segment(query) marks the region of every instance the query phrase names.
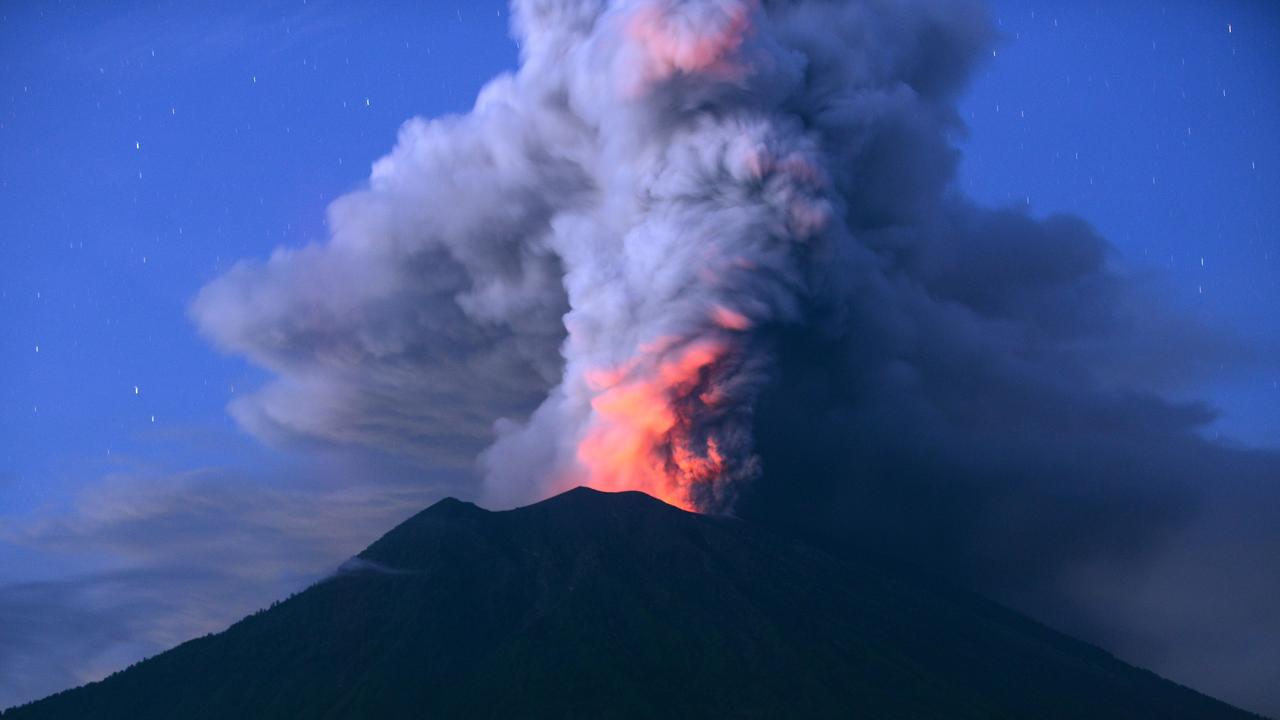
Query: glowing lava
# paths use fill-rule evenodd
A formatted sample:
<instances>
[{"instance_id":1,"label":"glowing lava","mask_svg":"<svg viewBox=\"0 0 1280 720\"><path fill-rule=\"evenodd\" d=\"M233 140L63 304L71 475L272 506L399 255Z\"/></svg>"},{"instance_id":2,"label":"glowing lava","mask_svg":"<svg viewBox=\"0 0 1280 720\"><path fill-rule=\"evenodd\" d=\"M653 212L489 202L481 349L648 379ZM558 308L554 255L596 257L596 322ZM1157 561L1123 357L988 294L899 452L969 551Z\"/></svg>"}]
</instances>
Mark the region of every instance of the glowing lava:
<instances>
[{"instance_id":1,"label":"glowing lava","mask_svg":"<svg viewBox=\"0 0 1280 720\"><path fill-rule=\"evenodd\" d=\"M592 373L587 380L598 393L591 403L597 419L577 448L577 457L587 473L587 484L600 490L640 490L686 510L696 510L698 485L714 482L725 473L725 461L713 436L701 436L693 421L713 406L718 393L712 381L714 365L729 350L723 342L703 339L661 356L641 355L615 371ZM653 350L668 343L659 343L640 350Z\"/></svg>"}]
</instances>

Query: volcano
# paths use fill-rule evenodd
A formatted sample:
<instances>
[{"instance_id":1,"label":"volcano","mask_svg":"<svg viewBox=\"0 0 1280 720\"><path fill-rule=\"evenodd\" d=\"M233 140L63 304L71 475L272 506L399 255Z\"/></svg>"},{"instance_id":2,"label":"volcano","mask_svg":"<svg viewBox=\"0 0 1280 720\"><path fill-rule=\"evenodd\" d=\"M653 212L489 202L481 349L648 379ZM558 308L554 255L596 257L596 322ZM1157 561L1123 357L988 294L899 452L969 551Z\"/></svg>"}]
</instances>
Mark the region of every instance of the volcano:
<instances>
[{"instance_id":1,"label":"volcano","mask_svg":"<svg viewBox=\"0 0 1280 720\"><path fill-rule=\"evenodd\" d=\"M736 519L688 513L638 492L606 493L580 488L528 507L498 513L446 498L395 528L327 579L214 635L199 638L100 681L1 714L4 720L55 718L357 718L484 717L613 718L652 717L1081 718L1247 718L1256 717L1130 665L994 603L932 581L844 557Z\"/></svg>"}]
</instances>

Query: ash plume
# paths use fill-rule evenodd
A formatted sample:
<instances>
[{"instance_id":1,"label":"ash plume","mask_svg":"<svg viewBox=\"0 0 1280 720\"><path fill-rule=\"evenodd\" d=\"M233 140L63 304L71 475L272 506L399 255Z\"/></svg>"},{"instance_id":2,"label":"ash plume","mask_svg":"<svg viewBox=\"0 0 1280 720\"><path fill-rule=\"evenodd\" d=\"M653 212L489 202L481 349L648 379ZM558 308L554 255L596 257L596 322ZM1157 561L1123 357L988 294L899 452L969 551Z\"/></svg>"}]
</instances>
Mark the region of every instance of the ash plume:
<instances>
[{"instance_id":1,"label":"ash plume","mask_svg":"<svg viewBox=\"0 0 1280 720\"><path fill-rule=\"evenodd\" d=\"M962 126L955 105L972 71L998 39L982 4L965 0L515 0L512 11L521 67L488 83L467 115L406 122L394 150L375 164L367 187L331 205L329 241L242 263L200 291L191 313L213 342L273 370L277 380L231 408L244 427L265 438L352 444L415 457L426 467L465 466L479 458L482 503L512 507L576 485L643 490L683 507L779 522L939 569L1092 637L1105 636L1157 666L1183 667L1177 650L1152 648L1116 629L1143 616L1142 589L1101 603L1088 588L1132 584L1134 568L1174 566L1176 557L1220 553L1248 559L1250 593L1231 600L1254 624L1219 623L1222 638L1280 634L1264 599L1280 590L1280 574L1264 558L1280 541L1265 508L1275 508L1280 461L1273 452L1236 448L1202 439L1215 412L1203 403L1171 400L1165 389L1205 365L1253 362L1245 345L1178 321L1152 284L1128 273L1109 245L1080 218L978 208L953 186ZM1187 601L1171 624L1205 612L1227 617L1221 596L1196 597L1196 580L1184 578Z\"/></svg>"}]
</instances>

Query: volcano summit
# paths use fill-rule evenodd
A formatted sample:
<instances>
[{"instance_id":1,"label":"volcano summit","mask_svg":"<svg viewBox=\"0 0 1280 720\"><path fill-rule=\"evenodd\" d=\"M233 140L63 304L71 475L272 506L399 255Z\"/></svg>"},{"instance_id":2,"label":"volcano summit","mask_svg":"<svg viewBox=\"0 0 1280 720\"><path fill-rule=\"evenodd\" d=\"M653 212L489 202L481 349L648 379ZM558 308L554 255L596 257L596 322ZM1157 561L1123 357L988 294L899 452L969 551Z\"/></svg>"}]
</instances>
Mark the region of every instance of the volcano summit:
<instances>
[{"instance_id":1,"label":"volcano summit","mask_svg":"<svg viewBox=\"0 0 1280 720\"><path fill-rule=\"evenodd\" d=\"M2 714L3 720L147 718L659 717L1071 718L1240 719L1255 717L1137 668L975 596L834 555L738 520L685 512L638 492L608 494L580 487L532 506L496 513L452 499L443 500L387 533L334 576L217 634L195 640L108 678Z\"/></svg>"}]
</instances>

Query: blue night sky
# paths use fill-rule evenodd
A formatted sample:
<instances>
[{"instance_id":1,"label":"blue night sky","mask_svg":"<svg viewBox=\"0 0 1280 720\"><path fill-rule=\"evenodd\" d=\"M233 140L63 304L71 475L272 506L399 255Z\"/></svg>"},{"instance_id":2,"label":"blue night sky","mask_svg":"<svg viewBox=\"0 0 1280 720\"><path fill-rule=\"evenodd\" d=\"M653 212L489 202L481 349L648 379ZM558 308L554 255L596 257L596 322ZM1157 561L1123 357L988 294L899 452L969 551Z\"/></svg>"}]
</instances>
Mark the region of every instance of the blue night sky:
<instances>
[{"instance_id":1,"label":"blue night sky","mask_svg":"<svg viewBox=\"0 0 1280 720\"><path fill-rule=\"evenodd\" d=\"M23 681L0 688L0 707L89 679L233 618L316 577L418 507L458 487L448 470L429 483L401 461L346 448L270 447L237 427L227 403L267 382L268 372L213 347L188 316L195 293L241 260L325 240L325 206L367 180L371 163L389 151L404 120L468 111L483 83L518 62L502 3L10 3L0 10L0 465L0 616L18 598L109 579L127 603L130 573L154 573L188 589L166 606L175 618L195 606L200 622L155 629L79 598L66 601L67 612L97 627L117 621L144 640L66 649L66 657L89 654L92 662L72 668L50 635L47 663L33 665ZM959 105L966 125L957 187L983 205L1015 208L1039 218L1063 211L1080 215L1114 246L1113 263L1160 290L1172 315L1209 328L1224 346L1244 348L1231 363L1207 356L1180 377L1150 380L1172 397L1210 400L1220 417L1204 432L1231 445L1280 449L1280 201L1280 22L1268 2L1107 3L993 0L992 12L1004 37ZM393 476L396 499L370 508L328 545L307 534L304 551L247 573L193 567L104 529L104 514L125 514L177 488L221 482L345 503L349 473ZM223 545L193 540L183 547L194 567ZM1257 689L1213 685L1259 706ZM1174 664L1169 671L1198 688L1194 669ZM203 515L190 532L218 532ZM254 520L254 533L275 522Z\"/></svg>"}]
</instances>

